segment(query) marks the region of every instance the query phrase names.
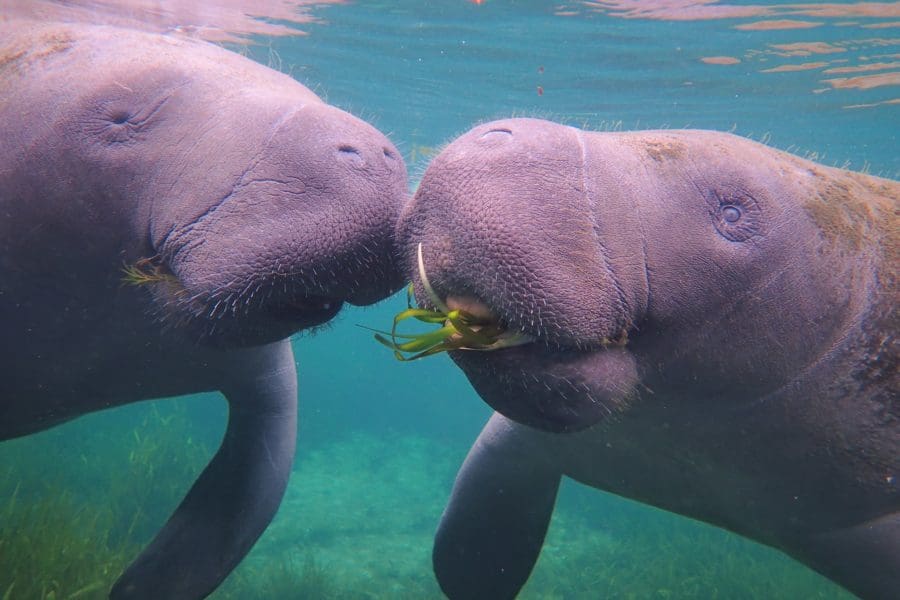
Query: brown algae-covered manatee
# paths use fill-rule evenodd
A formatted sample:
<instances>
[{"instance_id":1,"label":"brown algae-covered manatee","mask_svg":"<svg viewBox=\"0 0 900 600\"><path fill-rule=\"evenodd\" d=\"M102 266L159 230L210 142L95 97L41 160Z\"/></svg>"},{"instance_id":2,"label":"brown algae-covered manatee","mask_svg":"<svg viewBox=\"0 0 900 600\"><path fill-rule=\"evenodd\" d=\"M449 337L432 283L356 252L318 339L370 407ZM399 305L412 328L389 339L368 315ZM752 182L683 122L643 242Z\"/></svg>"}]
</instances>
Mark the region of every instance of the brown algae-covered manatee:
<instances>
[{"instance_id":1,"label":"brown algae-covered manatee","mask_svg":"<svg viewBox=\"0 0 900 600\"><path fill-rule=\"evenodd\" d=\"M895 181L823 166L733 135L708 131L588 132L540 120L514 119L480 125L451 143L430 165L414 198L401 216L398 241L405 249L408 271L432 322L447 321L437 338L396 342L398 350L429 352L448 349L481 397L496 410L463 465L437 532L433 563L442 589L452 598L510 598L518 592L534 566L546 532L561 476L719 526L779 549L865 598L894 598L900 588L900 410L898 403L897 281L899 184Z\"/></svg>"},{"instance_id":2,"label":"brown algae-covered manatee","mask_svg":"<svg viewBox=\"0 0 900 600\"><path fill-rule=\"evenodd\" d=\"M330 321L345 302L367 305L397 290L403 279L392 258L394 226L407 193L406 167L394 146L372 126L327 104L291 78L212 44L108 27L8 21L0 24L0 362L0 440L30 434L89 412L145 399L219 389L229 401L230 418L222 446L165 526L113 587L112 598L200 598L211 592L242 559L271 520L285 491L295 449L298 381L288 335Z\"/></svg>"}]
</instances>

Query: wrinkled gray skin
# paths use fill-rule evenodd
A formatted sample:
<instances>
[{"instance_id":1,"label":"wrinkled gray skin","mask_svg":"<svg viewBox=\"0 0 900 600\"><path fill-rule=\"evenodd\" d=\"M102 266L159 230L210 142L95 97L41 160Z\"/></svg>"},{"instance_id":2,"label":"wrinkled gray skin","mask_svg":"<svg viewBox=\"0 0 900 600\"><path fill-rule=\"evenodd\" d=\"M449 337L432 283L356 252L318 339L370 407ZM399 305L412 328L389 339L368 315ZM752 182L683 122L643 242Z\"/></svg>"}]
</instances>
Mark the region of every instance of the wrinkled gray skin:
<instances>
[{"instance_id":1,"label":"wrinkled gray skin","mask_svg":"<svg viewBox=\"0 0 900 600\"><path fill-rule=\"evenodd\" d=\"M492 314L508 326L535 337L534 343L493 352L456 351L452 355L483 399L497 410L466 459L439 527L433 559L440 585L451 598L510 598L523 586L540 551L562 474L592 486L720 526L781 550L865 598L893 598L900 589L900 419L897 365L898 182L825 167L732 135L705 131L590 133L538 120L521 119L482 124L449 145L431 164L398 229L420 300L426 298L415 267L415 247L421 241L426 271L435 292L451 306Z\"/></svg>"},{"instance_id":2,"label":"wrinkled gray skin","mask_svg":"<svg viewBox=\"0 0 900 600\"><path fill-rule=\"evenodd\" d=\"M297 386L294 360L287 336L332 319L343 303L369 304L397 289L403 281L391 258L391 236L406 193L406 169L395 147L373 127L325 103L293 79L210 44L110 28L7 22L0 29L0 343L0 439L26 435L96 410L145 399L212 390L222 390L231 408L224 443L164 528L114 585L112 598L200 598L211 592L243 557L274 516L286 485L295 451ZM122 285L122 267L150 257L170 280L137 287Z\"/></svg>"}]
</instances>

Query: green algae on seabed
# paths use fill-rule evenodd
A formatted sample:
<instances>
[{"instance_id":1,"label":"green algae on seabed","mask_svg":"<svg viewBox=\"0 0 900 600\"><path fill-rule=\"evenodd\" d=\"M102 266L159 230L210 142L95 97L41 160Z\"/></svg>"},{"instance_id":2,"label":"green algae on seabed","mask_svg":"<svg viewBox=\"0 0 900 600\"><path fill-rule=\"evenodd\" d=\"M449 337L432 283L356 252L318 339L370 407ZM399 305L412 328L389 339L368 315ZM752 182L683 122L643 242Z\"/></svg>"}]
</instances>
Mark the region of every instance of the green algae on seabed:
<instances>
[{"instance_id":1,"label":"green algae on seabed","mask_svg":"<svg viewBox=\"0 0 900 600\"><path fill-rule=\"evenodd\" d=\"M262 566L241 569L221 588L215 594L215 598L232 597L232 592L235 600L259 600L301 598L324 600L337 600L343 597L337 580L324 570L316 561L312 554L307 554L301 567L294 563L290 555L283 555L279 560L267 562Z\"/></svg>"},{"instance_id":2,"label":"green algae on seabed","mask_svg":"<svg viewBox=\"0 0 900 600\"><path fill-rule=\"evenodd\" d=\"M122 568L133 559L185 493L210 452L189 439L196 431L184 411L161 411L156 403L119 409L137 411L140 428L96 427L117 419L117 415L98 415L37 436L3 442L0 452L0 599L91 600L104 598ZM250 555L211 597L220 600L268 600L272 598L320 598L324 600L423 600L441 597L431 570L430 555L433 533L465 447L415 435L389 436L345 431L329 443L304 450L278 515ZM716 528L564 481L555 513L535 571L520 595L521 600L592 600L596 598L726 598L850 600L853 596L778 552ZM84 480L100 494L95 497L69 490ZM83 449L92 459L71 452L76 431ZM308 591L310 595L291 594L290 589Z\"/></svg>"},{"instance_id":3,"label":"green algae on seabed","mask_svg":"<svg viewBox=\"0 0 900 600\"><path fill-rule=\"evenodd\" d=\"M84 425L109 416L96 415L29 437L5 441L0 448L0 463L10 466L0 473L0 498L8 499L0 505L0 600L73 600L106 598L113 583L161 525L186 492L208 458L209 450L191 441L188 418L183 408L163 417L155 403L144 409L138 427L124 429L115 427L94 428Z\"/></svg>"},{"instance_id":4,"label":"green algae on seabed","mask_svg":"<svg viewBox=\"0 0 900 600\"><path fill-rule=\"evenodd\" d=\"M774 549L707 524L607 494L593 500L589 496L601 493L565 482L561 493L562 509L555 512L536 569L518 597L522 600L585 600L605 598L792 600L796 598L827 600L852 600L854 596L815 572ZM574 496L598 506L587 508L571 502Z\"/></svg>"},{"instance_id":5,"label":"green algae on seabed","mask_svg":"<svg viewBox=\"0 0 900 600\"><path fill-rule=\"evenodd\" d=\"M112 582L138 550L137 545L123 541L115 542L110 539L114 518L110 510L93 511L88 507L79 507L71 494L66 492L48 495L39 501L26 503L18 500L18 486L0 512L0 580L2 584L2 599L68 600L105 597Z\"/></svg>"},{"instance_id":6,"label":"green algae on seabed","mask_svg":"<svg viewBox=\"0 0 900 600\"><path fill-rule=\"evenodd\" d=\"M411 361L451 350L467 350L490 351L526 343L531 339L522 333L511 334L499 323L491 319L477 317L461 309L450 309L432 288L425 269L421 242L417 247L417 261L419 277L426 294L434 306L434 310L413 307L413 283L407 289L407 309L395 315L390 333L365 327L373 331L376 341L393 350L396 360ZM441 325L438 329L422 333L412 334L397 333L399 323L412 319L425 323Z\"/></svg>"},{"instance_id":7,"label":"green algae on seabed","mask_svg":"<svg viewBox=\"0 0 900 600\"><path fill-rule=\"evenodd\" d=\"M212 598L222 600L314 597L297 595L267 596L255 590L285 588L269 578L325 578L325 597L346 600L439 600L442 596L432 573L431 555L434 533L455 474L468 448L414 434L385 436L371 433L338 432L332 441L303 452L278 515L257 546ZM564 481L559 500L537 567L519 597L523 600L594 600L598 598L700 598L779 600L814 598L825 600L849 600L853 597L815 573L778 552L712 526ZM305 573L309 561L314 562L314 573Z\"/></svg>"},{"instance_id":8,"label":"green algae on seabed","mask_svg":"<svg viewBox=\"0 0 900 600\"><path fill-rule=\"evenodd\" d=\"M334 432L328 443L307 445L300 453L279 513L252 552L214 595L213 600L267 600L271 598L318 598L312 595L288 594L272 597L253 591L261 586L269 587L269 577L293 577L308 580L322 577L327 581L325 598L347 600L440 600L443 596L432 573L430 557L435 525L442 510L455 469L466 453L462 446L453 450L423 435L380 435L346 429ZM272 566L280 564L293 573L281 574Z\"/></svg>"}]
</instances>

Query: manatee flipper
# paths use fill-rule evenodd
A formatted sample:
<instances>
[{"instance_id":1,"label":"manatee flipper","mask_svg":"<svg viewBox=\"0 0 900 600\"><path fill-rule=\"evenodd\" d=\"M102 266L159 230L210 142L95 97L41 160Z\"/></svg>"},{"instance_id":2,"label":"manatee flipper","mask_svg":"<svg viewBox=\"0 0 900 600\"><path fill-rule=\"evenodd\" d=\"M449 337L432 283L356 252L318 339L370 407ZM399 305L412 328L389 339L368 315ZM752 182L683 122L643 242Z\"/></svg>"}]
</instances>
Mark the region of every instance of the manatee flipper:
<instances>
[{"instance_id":1,"label":"manatee flipper","mask_svg":"<svg viewBox=\"0 0 900 600\"><path fill-rule=\"evenodd\" d=\"M457 476L449 503L441 519L433 551L433 566L442 591L451 599L496 599L514 598L528 578L540 552L553 510L562 473L547 458L547 443L536 443L535 436L546 437L550 435L515 424L496 413L487 424L465 460Z\"/></svg>"},{"instance_id":2,"label":"manatee flipper","mask_svg":"<svg viewBox=\"0 0 900 600\"><path fill-rule=\"evenodd\" d=\"M203 598L213 591L247 553L274 516L285 490L295 454L297 419L297 379L293 353L287 339L264 347L235 352L233 375L223 389L229 404L228 427L220 448L162 530L116 582L110 594L112 600L162 598L171 600Z\"/></svg>"}]
</instances>

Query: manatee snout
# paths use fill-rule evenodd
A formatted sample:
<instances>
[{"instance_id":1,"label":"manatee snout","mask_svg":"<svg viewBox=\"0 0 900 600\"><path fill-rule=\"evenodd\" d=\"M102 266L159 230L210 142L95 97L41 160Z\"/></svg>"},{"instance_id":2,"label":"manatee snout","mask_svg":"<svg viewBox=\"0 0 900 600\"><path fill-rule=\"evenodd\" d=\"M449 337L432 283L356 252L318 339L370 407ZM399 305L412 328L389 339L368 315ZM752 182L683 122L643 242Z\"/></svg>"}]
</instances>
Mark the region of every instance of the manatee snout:
<instances>
[{"instance_id":1,"label":"manatee snout","mask_svg":"<svg viewBox=\"0 0 900 600\"><path fill-rule=\"evenodd\" d=\"M529 344L488 352L460 350L450 353L484 400L499 412L518 422L550 431L572 431L594 425L626 404L638 379L636 363L630 353L618 344L638 315L640 303L632 300L633 291L620 270L610 268L610 248L600 232L619 216L586 193L583 133L575 129L532 119L512 119L479 125L450 144L429 166L415 196L401 216L397 240L405 254L405 266L416 284L417 297L427 303L416 253L421 243L424 272L438 297L474 307L494 316L504 328L535 340ZM639 251L633 251L625 276L642 275Z\"/></svg>"},{"instance_id":2,"label":"manatee snout","mask_svg":"<svg viewBox=\"0 0 900 600\"><path fill-rule=\"evenodd\" d=\"M398 239L404 251L406 270L416 273L416 246L422 243L425 266L432 284L441 295L470 296L487 305L511 328L555 346L577 348L594 347L617 336L633 317L619 296L619 283L600 258L606 251L598 234L599 216L584 194L582 147L577 130L531 119L511 119L482 124L451 143L430 165L413 200L401 216Z\"/></svg>"},{"instance_id":3,"label":"manatee snout","mask_svg":"<svg viewBox=\"0 0 900 600\"><path fill-rule=\"evenodd\" d=\"M403 280L393 249L393 230L407 195L405 163L392 143L375 128L343 111L319 102L279 106L264 125L265 139L226 190L203 211L164 231L158 242L158 252L181 286L174 295L161 286L165 308L205 339L253 344L280 339L299 329L315 326L334 317L343 302L361 305L373 303L399 289Z\"/></svg>"}]
</instances>

